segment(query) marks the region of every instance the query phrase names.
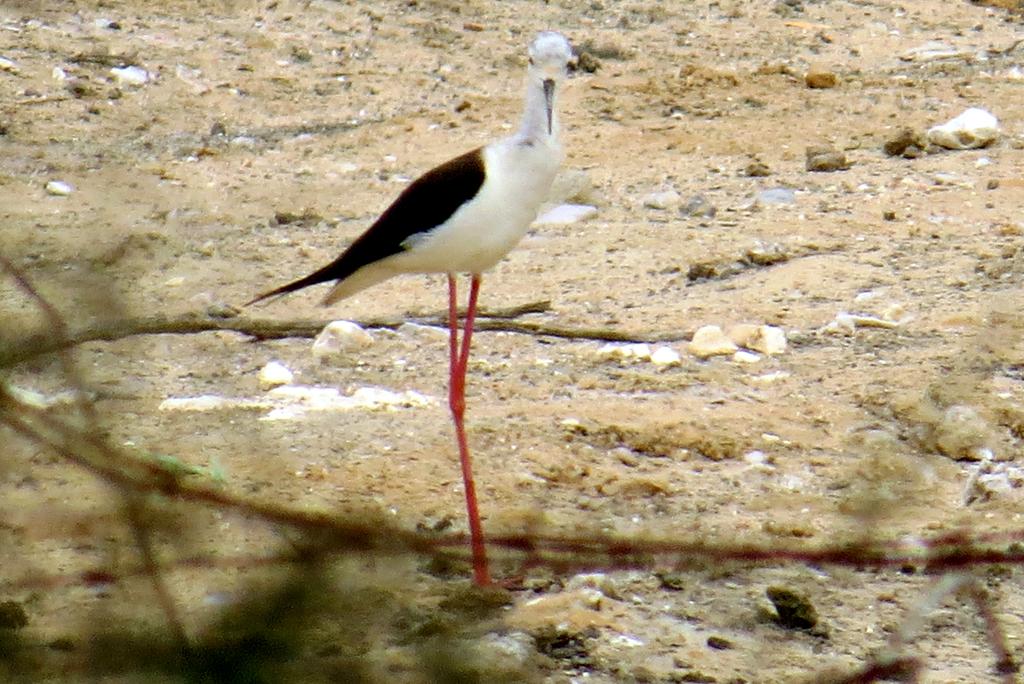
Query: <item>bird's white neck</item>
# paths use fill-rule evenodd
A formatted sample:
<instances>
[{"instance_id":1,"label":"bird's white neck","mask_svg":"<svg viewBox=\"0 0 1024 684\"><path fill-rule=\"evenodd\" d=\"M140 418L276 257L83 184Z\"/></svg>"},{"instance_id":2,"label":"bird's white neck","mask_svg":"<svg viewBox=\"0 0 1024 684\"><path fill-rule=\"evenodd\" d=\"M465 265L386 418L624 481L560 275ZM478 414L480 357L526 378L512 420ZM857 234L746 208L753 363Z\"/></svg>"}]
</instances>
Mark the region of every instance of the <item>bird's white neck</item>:
<instances>
[{"instance_id":1,"label":"bird's white neck","mask_svg":"<svg viewBox=\"0 0 1024 684\"><path fill-rule=\"evenodd\" d=\"M549 132L549 123L547 106L542 79L531 76L528 80L524 111L519 129L514 138L521 142L542 142L557 147L559 130L557 112L557 101L558 93L556 89L552 96L551 128Z\"/></svg>"}]
</instances>

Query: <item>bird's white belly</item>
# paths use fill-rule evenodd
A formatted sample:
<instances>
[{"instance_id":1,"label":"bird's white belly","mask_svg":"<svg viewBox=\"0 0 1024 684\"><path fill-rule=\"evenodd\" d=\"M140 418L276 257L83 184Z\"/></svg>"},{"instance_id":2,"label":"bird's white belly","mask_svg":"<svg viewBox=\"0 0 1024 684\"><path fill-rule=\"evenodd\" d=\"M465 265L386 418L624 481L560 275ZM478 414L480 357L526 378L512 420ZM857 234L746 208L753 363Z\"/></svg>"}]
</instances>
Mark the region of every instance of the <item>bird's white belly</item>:
<instances>
[{"instance_id":1,"label":"bird's white belly","mask_svg":"<svg viewBox=\"0 0 1024 684\"><path fill-rule=\"evenodd\" d=\"M494 266L522 239L546 198L561 159L559 152L539 145L533 146L515 145L506 140L484 149L487 176L479 193L455 212L450 219L436 229L411 239L407 251L392 258L400 270L427 272L468 272L479 273Z\"/></svg>"}]
</instances>

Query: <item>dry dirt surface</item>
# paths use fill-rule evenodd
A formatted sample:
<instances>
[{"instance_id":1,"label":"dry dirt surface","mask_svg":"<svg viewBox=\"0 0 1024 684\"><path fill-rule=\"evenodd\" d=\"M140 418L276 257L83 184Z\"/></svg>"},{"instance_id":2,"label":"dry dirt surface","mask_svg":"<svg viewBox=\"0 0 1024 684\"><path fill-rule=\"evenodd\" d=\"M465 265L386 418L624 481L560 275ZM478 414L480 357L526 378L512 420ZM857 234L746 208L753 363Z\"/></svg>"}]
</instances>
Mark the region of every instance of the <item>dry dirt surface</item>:
<instances>
[{"instance_id":1,"label":"dry dirt surface","mask_svg":"<svg viewBox=\"0 0 1024 684\"><path fill-rule=\"evenodd\" d=\"M539 226L483 280L482 308L492 311L548 300L537 312L500 319L476 337L468 387L468 427L487 534L565 535L786 549L837 548L881 540L905 555L944 535L987 536L995 559L1021 560L1024 417L1024 225L1019 211L1024 190L1024 27L1017 2L798 0L486 2L482 0L59 2L0 3L0 252L59 310L71 332L147 316L197 313L228 327L254 321L402 320L434 316L446 303L442 276L398 277L324 311L312 291L239 313L240 302L335 258L413 177L452 156L505 134L518 122L526 44L542 28L564 31L581 55L561 102L568 172L552 200L596 205L597 215L577 223ZM233 330L137 336L79 344L74 351L85 410L60 359L51 354L6 368L0 409L0 674L10 681L731 682L874 681L888 644L925 683L1017 681L1012 666L1024 641L1024 594L1015 562L970 565L959 575L906 564L729 560L712 555L629 555L561 565L492 548L501 590L474 592L464 554L445 558L357 550L357 540L311 562L312 532L178 496L185 484L276 510L373 523L427 540L465 533L462 483L446 403L447 347L442 327L368 327L374 343L324 361L313 358L309 334L262 340ZM0 284L0 346L8 360L58 334L8 272ZM998 116L1000 136L985 149L929 150L919 134L975 106ZM785 350L750 350L701 358L688 345L703 326L772 326L785 332ZM47 420L85 426L125 462L172 476L141 494L87 463L95 442L71 442ZM290 368L294 386L336 395L333 408L318 411L260 387L259 370L272 360ZM375 408L338 400L368 387L400 401ZM906 127L919 145L892 157L882 149ZM808 171L807 148L829 146L824 171ZM1001 657L987 634L1001 627L1010 657Z\"/></svg>"}]
</instances>

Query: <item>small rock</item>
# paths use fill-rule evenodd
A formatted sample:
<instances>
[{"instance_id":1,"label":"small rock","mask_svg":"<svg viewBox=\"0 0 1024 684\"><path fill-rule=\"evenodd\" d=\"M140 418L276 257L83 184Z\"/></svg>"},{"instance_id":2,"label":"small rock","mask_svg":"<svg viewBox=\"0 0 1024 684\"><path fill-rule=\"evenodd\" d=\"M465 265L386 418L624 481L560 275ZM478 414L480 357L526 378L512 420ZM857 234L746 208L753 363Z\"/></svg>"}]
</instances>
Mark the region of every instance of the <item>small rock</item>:
<instances>
[{"instance_id":1,"label":"small rock","mask_svg":"<svg viewBox=\"0 0 1024 684\"><path fill-rule=\"evenodd\" d=\"M787 588L777 586L767 587L766 594L776 610L778 624L785 628L807 630L814 628L818 623L818 617L814 607L807 598Z\"/></svg>"},{"instance_id":2,"label":"small rock","mask_svg":"<svg viewBox=\"0 0 1024 684\"><path fill-rule=\"evenodd\" d=\"M669 367L681 364L681 358L680 354L670 347L662 346L654 350L650 356L650 361L657 366L662 367Z\"/></svg>"},{"instance_id":3,"label":"small rock","mask_svg":"<svg viewBox=\"0 0 1024 684\"><path fill-rule=\"evenodd\" d=\"M725 650L734 648L733 642L723 637L711 635L707 638L706 642L708 647L717 650Z\"/></svg>"},{"instance_id":4,"label":"small rock","mask_svg":"<svg viewBox=\"0 0 1024 684\"><path fill-rule=\"evenodd\" d=\"M597 350L596 354L599 358L610 359L637 360L643 361L650 360L652 356L649 345L642 343L618 344L609 343L604 345Z\"/></svg>"},{"instance_id":5,"label":"small rock","mask_svg":"<svg viewBox=\"0 0 1024 684\"><path fill-rule=\"evenodd\" d=\"M767 164L759 160L753 160L744 168L743 175L750 177L766 177L772 174Z\"/></svg>"},{"instance_id":6,"label":"small rock","mask_svg":"<svg viewBox=\"0 0 1024 684\"><path fill-rule=\"evenodd\" d=\"M907 50L898 56L900 60L911 62L926 62L936 60L948 59L967 56L968 52L957 48L949 44L938 41L929 41L921 45Z\"/></svg>"},{"instance_id":7,"label":"small rock","mask_svg":"<svg viewBox=\"0 0 1024 684\"><path fill-rule=\"evenodd\" d=\"M596 215L598 211L596 207L591 205L563 204L549 210L535 220L534 225L543 226L553 226L568 225L588 219Z\"/></svg>"},{"instance_id":8,"label":"small rock","mask_svg":"<svg viewBox=\"0 0 1024 684\"><path fill-rule=\"evenodd\" d=\"M698 329L694 334L688 346L690 353L701 358L706 358L717 355L730 355L738 350L738 346L728 338L719 326L713 325L705 325Z\"/></svg>"},{"instance_id":9,"label":"small rock","mask_svg":"<svg viewBox=\"0 0 1024 684\"><path fill-rule=\"evenodd\" d=\"M6 57L0 56L0 71L4 71L9 73L16 74L21 70L15 61Z\"/></svg>"},{"instance_id":10,"label":"small rock","mask_svg":"<svg viewBox=\"0 0 1024 684\"><path fill-rule=\"evenodd\" d=\"M903 128L891 139L885 142L883 146L883 151L889 156L902 156L909 159L919 158L924 155L928 145L927 137L922 133L909 128Z\"/></svg>"},{"instance_id":11,"label":"small rock","mask_svg":"<svg viewBox=\"0 0 1024 684\"><path fill-rule=\"evenodd\" d=\"M796 202L796 196L794 191L788 188L779 187L764 190L759 192L756 197L756 203L762 205L779 205L792 204Z\"/></svg>"},{"instance_id":12,"label":"small rock","mask_svg":"<svg viewBox=\"0 0 1024 684\"><path fill-rule=\"evenodd\" d=\"M660 210L666 210L678 207L681 202L681 197L679 193L674 190L669 190L648 194L643 199L643 206L649 208Z\"/></svg>"},{"instance_id":13,"label":"small rock","mask_svg":"<svg viewBox=\"0 0 1024 684\"><path fill-rule=\"evenodd\" d=\"M137 87L147 84L151 79L151 75L147 70L137 66L129 66L125 67L115 67L110 69L111 74L118 85L123 86Z\"/></svg>"},{"instance_id":14,"label":"small rock","mask_svg":"<svg viewBox=\"0 0 1024 684\"><path fill-rule=\"evenodd\" d=\"M776 355L785 352L787 347L787 340L784 330L776 326L764 325L742 324L730 327L727 333L728 338L738 346L768 355Z\"/></svg>"},{"instance_id":15,"label":"small rock","mask_svg":"<svg viewBox=\"0 0 1024 684\"><path fill-rule=\"evenodd\" d=\"M583 667L588 668L592 666L593 658L590 653L583 634L570 632L567 626L559 624L557 625L546 625L532 634L536 651L557 661L563 661L575 667Z\"/></svg>"},{"instance_id":16,"label":"small rock","mask_svg":"<svg viewBox=\"0 0 1024 684\"><path fill-rule=\"evenodd\" d=\"M600 68L601 64L600 60L590 52L584 51L577 56L577 69L586 73L594 73Z\"/></svg>"},{"instance_id":17,"label":"small rock","mask_svg":"<svg viewBox=\"0 0 1024 684\"><path fill-rule=\"evenodd\" d=\"M948 407L936 427L934 436L936 448L945 455L953 459L974 461L983 459L985 448L991 437L989 428L985 420L971 407L964 405L955 405Z\"/></svg>"},{"instance_id":18,"label":"small rock","mask_svg":"<svg viewBox=\"0 0 1024 684\"><path fill-rule=\"evenodd\" d=\"M780 354L785 352L787 348L787 341L785 333L783 329L776 326L764 325L758 326L757 335L749 341L747 347L753 350L770 356Z\"/></svg>"},{"instance_id":19,"label":"small rock","mask_svg":"<svg viewBox=\"0 0 1024 684\"><path fill-rule=\"evenodd\" d=\"M978 108L969 108L958 116L946 123L932 127L927 133L928 141L945 148L958 150L985 147L995 141L999 134L999 124L997 118L988 111Z\"/></svg>"},{"instance_id":20,"label":"small rock","mask_svg":"<svg viewBox=\"0 0 1024 684\"><path fill-rule=\"evenodd\" d=\"M593 572L595 573L585 573L574 575L565 582L564 591L578 591L586 589L597 590L606 597L613 599L621 599L621 594L612 576L605 573Z\"/></svg>"},{"instance_id":21,"label":"small rock","mask_svg":"<svg viewBox=\"0 0 1024 684\"><path fill-rule=\"evenodd\" d=\"M726 333L727 337L735 344L739 347L745 347L749 348L749 342L758 335L758 326L754 324L738 324L729 327Z\"/></svg>"},{"instance_id":22,"label":"small rock","mask_svg":"<svg viewBox=\"0 0 1024 684\"><path fill-rule=\"evenodd\" d=\"M433 341L440 341L449 339L449 331L439 327L423 325L409 322L404 322L396 329L399 335Z\"/></svg>"},{"instance_id":23,"label":"small rock","mask_svg":"<svg viewBox=\"0 0 1024 684\"><path fill-rule=\"evenodd\" d=\"M681 216L687 217L691 216L705 218L712 218L717 214L717 209L702 195L697 194L691 197L680 207L679 212Z\"/></svg>"},{"instance_id":24,"label":"small rock","mask_svg":"<svg viewBox=\"0 0 1024 684\"><path fill-rule=\"evenodd\" d=\"M269 390L276 387L289 384L293 381L294 377L293 373L285 366L281 363L276 361L271 361L260 370L258 378L259 387L264 390Z\"/></svg>"},{"instance_id":25,"label":"small rock","mask_svg":"<svg viewBox=\"0 0 1024 684\"><path fill-rule=\"evenodd\" d=\"M328 324L317 337L312 346L313 357L321 361L329 357L341 355L343 353L369 347L374 341L372 336L357 324L349 321L338 320Z\"/></svg>"},{"instance_id":26,"label":"small rock","mask_svg":"<svg viewBox=\"0 0 1024 684\"><path fill-rule=\"evenodd\" d=\"M831 172L848 169L850 165L844 153L828 146L810 146L805 150L806 160L806 170L812 172Z\"/></svg>"},{"instance_id":27,"label":"small rock","mask_svg":"<svg viewBox=\"0 0 1024 684\"><path fill-rule=\"evenodd\" d=\"M762 450L754 450L743 455L743 460L747 463L753 466L763 466L768 464L769 458Z\"/></svg>"},{"instance_id":28,"label":"small rock","mask_svg":"<svg viewBox=\"0 0 1024 684\"><path fill-rule=\"evenodd\" d=\"M805 74L805 84L808 88L815 89L828 89L836 87L838 83L838 79L835 73L831 71L825 70L812 69Z\"/></svg>"},{"instance_id":29,"label":"small rock","mask_svg":"<svg viewBox=\"0 0 1024 684\"><path fill-rule=\"evenodd\" d=\"M761 359L760 355L744 350L739 350L732 356L734 362L750 364L759 362Z\"/></svg>"},{"instance_id":30,"label":"small rock","mask_svg":"<svg viewBox=\"0 0 1024 684\"><path fill-rule=\"evenodd\" d=\"M692 582L692 578L685 572L673 571L659 571L654 574L660 582L660 588L676 591L681 591L686 589Z\"/></svg>"},{"instance_id":31,"label":"small rock","mask_svg":"<svg viewBox=\"0 0 1024 684\"><path fill-rule=\"evenodd\" d=\"M74 187L70 184L63 181L48 181L45 186L45 191L52 196L68 196L74 191Z\"/></svg>"}]
</instances>

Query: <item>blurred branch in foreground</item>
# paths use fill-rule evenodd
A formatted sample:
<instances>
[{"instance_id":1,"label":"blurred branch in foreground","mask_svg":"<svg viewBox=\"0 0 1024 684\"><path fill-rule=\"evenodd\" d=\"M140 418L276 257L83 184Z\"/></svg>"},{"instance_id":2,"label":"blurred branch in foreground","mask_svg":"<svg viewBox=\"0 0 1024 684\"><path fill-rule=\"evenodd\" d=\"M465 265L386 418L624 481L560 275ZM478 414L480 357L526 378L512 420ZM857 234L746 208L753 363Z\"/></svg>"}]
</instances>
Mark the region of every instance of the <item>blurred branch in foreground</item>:
<instances>
[{"instance_id":1,"label":"blurred branch in foreground","mask_svg":"<svg viewBox=\"0 0 1024 684\"><path fill-rule=\"evenodd\" d=\"M405 556L444 563L468 562L467 536L418 533L381 518L331 515L248 498L189 476L188 472L160 460L142 459L106 441L69 349L87 340L116 339L127 335L231 329L259 337L316 333L322 322L278 325L245 319L151 318L70 332L60 314L9 261L0 256L0 265L44 314L51 328L46 338L32 338L0 353L0 369L44 353L59 353L63 376L74 392L76 416L64 416L14 390L0 377L0 422L16 434L101 480L122 498L124 518L136 546L136 560L113 568L105 563L75 572L35 573L0 584L4 589L116 585L137 577L149 580L170 636L118 633L112 626L95 640L106 659L92 671L121 672L129 665L165 672L188 672L201 680L232 670L232 681L273 681L283 673L281 662L296 659L297 648L292 638L310 624L321 625L337 610L378 612L328 589L330 564L353 558ZM721 566L725 564L779 564L832 565L853 568L915 567L937 576L931 591L916 604L886 650L855 672L813 680L837 682L916 681L923 663L905 653L924 619L949 595L960 592L971 601L984 623L997 674L1010 683L1017 669L993 607L993 598L980 587L974 570L995 564L1024 565L1024 529L978 536L966 531L907 541L868 538L848 543L772 545L591 535L495 534L487 542L497 561L522 573L536 567L559 573ZM232 555L206 553L174 556L156 548L157 529L149 512L160 500L196 506L253 520L286 533L289 544L278 552L254 551ZM165 580L170 574L201 569L247 571L274 569L287 572L251 601L225 610L216 626L201 632L189 628ZM0 629L6 668L14 672L30 668L22 662L25 645ZM338 663L351 681L371 681L354 645ZM435 649L429 667L448 678L461 667L457 659L439 659ZM506 586L521 589L521 577L512 577ZM448 633L435 626L422 628L429 634ZM400 615L392 596L383 601Z\"/></svg>"}]
</instances>

